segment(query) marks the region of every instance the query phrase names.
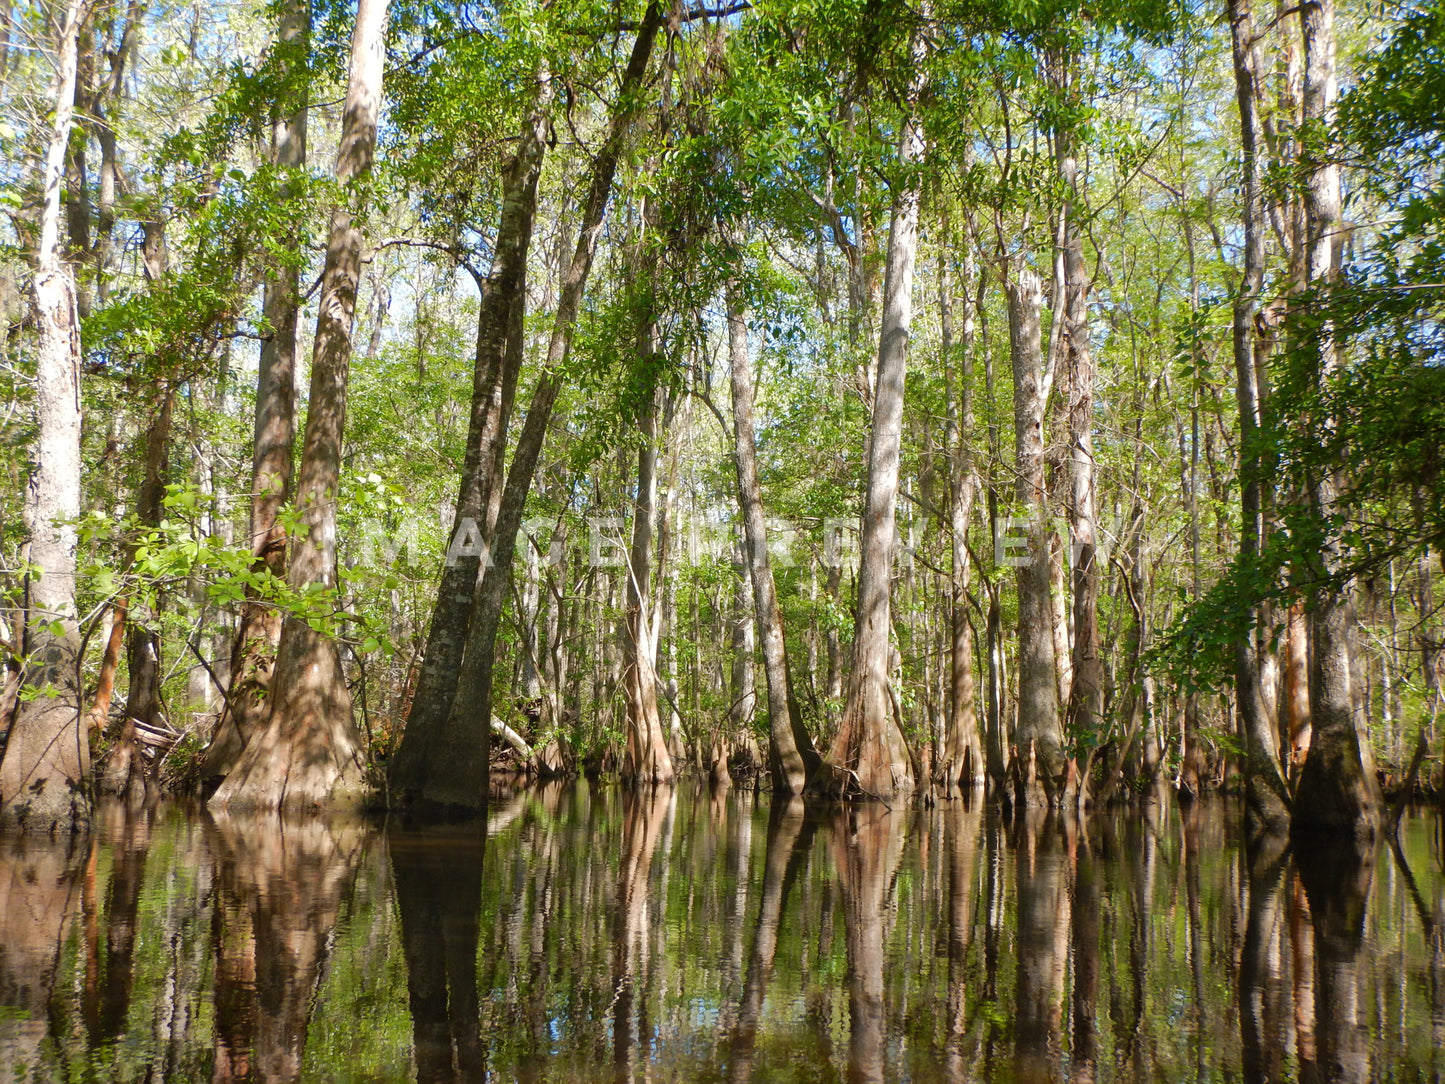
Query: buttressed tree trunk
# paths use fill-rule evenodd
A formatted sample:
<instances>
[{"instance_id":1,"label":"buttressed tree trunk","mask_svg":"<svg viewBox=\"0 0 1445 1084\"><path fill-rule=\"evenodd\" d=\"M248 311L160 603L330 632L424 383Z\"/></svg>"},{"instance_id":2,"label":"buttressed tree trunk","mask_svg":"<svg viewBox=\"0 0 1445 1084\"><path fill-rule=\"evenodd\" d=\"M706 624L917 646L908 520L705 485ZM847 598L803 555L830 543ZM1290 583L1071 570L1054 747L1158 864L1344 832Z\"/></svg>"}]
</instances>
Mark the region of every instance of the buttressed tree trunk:
<instances>
[{"instance_id":1,"label":"buttressed tree trunk","mask_svg":"<svg viewBox=\"0 0 1445 1084\"><path fill-rule=\"evenodd\" d=\"M41 222L32 300L36 339L37 424L36 469L26 494L25 517L31 540L30 560L37 572L29 584L24 635L25 663L24 685L37 694L18 706L0 769L0 824L45 831L85 828L89 822L89 745L82 725L75 592L77 532L74 525L80 514L81 421L79 320L73 279L61 261L59 243L60 194L72 117L81 2L70 0L60 12L56 72L50 97L55 109L44 162Z\"/></svg>"},{"instance_id":2,"label":"buttressed tree trunk","mask_svg":"<svg viewBox=\"0 0 1445 1084\"><path fill-rule=\"evenodd\" d=\"M1377 832L1381 799L1368 743L1356 728L1352 677L1356 634L1352 582L1342 578L1343 557L1338 529L1328 527L1324 545L1313 562L1315 575L1323 582L1311 599L1310 666L1311 742L1297 787L1293 821L1294 826L1348 832L1368 838ZM1305 195L1308 286L1325 290L1338 275L1341 222L1341 181L1339 164L1318 157L1328 151L1324 131L1332 119L1336 94L1334 0L1307 0L1300 6L1305 52L1304 119L1316 136L1304 138L1302 156L1307 178ZM1339 369L1336 329L1325 321L1307 329L1303 348L1311 352L1319 382L1328 383ZM1320 523L1328 524L1336 514L1340 479L1327 469L1314 480L1310 497Z\"/></svg>"},{"instance_id":3,"label":"buttressed tree trunk","mask_svg":"<svg viewBox=\"0 0 1445 1084\"><path fill-rule=\"evenodd\" d=\"M1263 530L1261 469L1256 445L1261 418L1259 389L1255 367L1255 319L1265 271L1265 222L1259 158L1259 125L1257 111L1258 70L1254 22L1248 0L1228 0L1237 98L1241 121L1245 249L1245 264L1239 292L1233 307L1233 341L1241 452L1241 559L1249 560L1259 555ZM1250 811L1260 825L1277 831L1288 824L1288 792L1280 766L1277 735L1265 701L1258 664L1259 656L1252 634L1234 644L1236 690L1246 741L1246 784ZM1255 609L1250 624L1259 620Z\"/></svg>"},{"instance_id":4,"label":"buttressed tree trunk","mask_svg":"<svg viewBox=\"0 0 1445 1084\"><path fill-rule=\"evenodd\" d=\"M405 734L389 769L391 787L408 793L423 779L431 738L444 723L452 708L477 584L487 574L479 549L489 551L493 498L501 489L501 457L510 415L511 401L522 359L520 338L513 350L511 328L520 325L525 302L526 266L535 215L538 183L548 139L552 81L545 70L538 73L537 96L505 183L493 264L479 312L468 437L453 529L453 545L442 574ZM468 545L462 535L471 529L481 534L483 545Z\"/></svg>"},{"instance_id":5,"label":"buttressed tree trunk","mask_svg":"<svg viewBox=\"0 0 1445 1084\"><path fill-rule=\"evenodd\" d=\"M498 511L490 548L492 567L482 581L468 630L456 694L445 719L429 734L416 736L410 728L402 743L423 739L425 752L405 779L392 778L394 791L413 803L440 808L477 809L485 807L490 735L491 693L495 640L510 580L515 547L529 492L561 384L561 368L566 359L598 243L618 161L641 97L639 92L664 14L660 4L650 3L639 27L617 99L621 104L611 118L608 136L593 163L574 252L564 274L544 370L520 432Z\"/></svg>"},{"instance_id":6,"label":"buttressed tree trunk","mask_svg":"<svg viewBox=\"0 0 1445 1084\"><path fill-rule=\"evenodd\" d=\"M659 713L655 664L657 644L651 593L652 545L657 498L657 389L654 385L646 394L638 419L638 466L631 547L626 575L626 629L622 640L624 695L626 710L626 744L622 775L630 783L671 783L674 771ZM656 357L658 329L654 320L648 318L639 336L639 346L649 357ZM644 366L656 364L649 359Z\"/></svg>"},{"instance_id":7,"label":"buttressed tree trunk","mask_svg":"<svg viewBox=\"0 0 1445 1084\"><path fill-rule=\"evenodd\" d=\"M792 690L782 615L771 567L757 462L753 387L747 340L747 319L737 283L728 283L727 309L736 466L744 532L745 552L753 593L758 635L761 641L768 698L770 744L769 762L774 790L781 794L801 794L809 776L822 762L802 719Z\"/></svg>"},{"instance_id":8,"label":"buttressed tree trunk","mask_svg":"<svg viewBox=\"0 0 1445 1084\"><path fill-rule=\"evenodd\" d=\"M285 579L287 535L276 514L291 495L295 425L295 388L298 327L301 307L300 266L290 263L277 268L263 288L263 313L272 333L261 345L258 367L251 491L250 539L255 569ZM250 596L242 606L231 658L231 681L227 706L207 752L203 771L206 778L221 780L235 765L246 745L267 719L267 698L282 621L278 609ZM308 104L304 93L293 112L277 114L272 131L272 160L277 167L290 171L306 168ZM310 0L289 0L281 15L276 47L287 51L286 68L291 69L308 46L311 20Z\"/></svg>"},{"instance_id":9,"label":"buttressed tree trunk","mask_svg":"<svg viewBox=\"0 0 1445 1084\"><path fill-rule=\"evenodd\" d=\"M1014 385L1017 497L1020 514L1027 524L1027 547L1014 557L1020 562L1016 571L1019 614L1017 752L1014 762L1018 777L1014 783L1020 804L1058 801L1062 793L1065 767L1060 727L1050 591L1050 550L1045 518L1043 352L1041 334L1042 291L1039 277L1026 269L1006 285L1009 312Z\"/></svg>"},{"instance_id":10,"label":"buttressed tree trunk","mask_svg":"<svg viewBox=\"0 0 1445 1084\"><path fill-rule=\"evenodd\" d=\"M211 801L220 808L297 809L357 803L361 797L361 749L339 652L333 639L298 616L289 616L283 624L267 721ZM349 207L339 205L332 212L313 355L309 404L296 499L307 530L296 542L287 582L296 591L336 588L336 514L353 324L363 238ZM386 0L359 0L335 176L342 187L364 178L372 166L382 94Z\"/></svg>"},{"instance_id":11,"label":"buttressed tree trunk","mask_svg":"<svg viewBox=\"0 0 1445 1084\"><path fill-rule=\"evenodd\" d=\"M823 765L814 777L816 787L826 792L884 798L914 789L914 765L895 710L890 677L891 647L891 583L897 544L896 514L905 376L912 315L912 292L918 236L920 189L916 173L900 183L892 212L868 460L868 479L862 524L853 660L840 727ZM922 29L915 29L910 45L915 67L908 94L908 114L900 137L899 158L904 169L914 170L923 160L926 146L917 107L925 86L926 40Z\"/></svg>"}]
</instances>

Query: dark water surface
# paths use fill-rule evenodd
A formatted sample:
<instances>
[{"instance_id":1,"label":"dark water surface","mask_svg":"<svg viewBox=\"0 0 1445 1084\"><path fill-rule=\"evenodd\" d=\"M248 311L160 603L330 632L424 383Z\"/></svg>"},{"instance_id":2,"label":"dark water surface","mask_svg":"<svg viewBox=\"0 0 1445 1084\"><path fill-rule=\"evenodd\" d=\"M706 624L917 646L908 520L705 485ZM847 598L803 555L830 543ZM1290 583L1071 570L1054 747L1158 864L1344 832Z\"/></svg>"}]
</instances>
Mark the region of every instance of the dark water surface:
<instances>
[{"instance_id":1,"label":"dark water surface","mask_svg":"<svg viewBox=\"0 0 1445 1084\"><path fill-rule=\"evenodd\" d=\"M774 808L751 792L716 796L688 787L639 796L584 785L523 792L494 809L485 834L459 826L419 833L358 823L214 820L195 811L105 812L99 832L76 845L0 836L0 1081L247 1080L799 1081L1258 1080L1439 1080L1445 1073L1445 962L1438 925L1445 910L1438 823L1432 814L1406 817L1400 856L1385 847L1359 857L1313 846L1293 856L1245 853L1237 808L1221 801L1183 814L1172 803L1124 813L1013 819L954 800L924 810Z\"/></svg>"}]
</instances>

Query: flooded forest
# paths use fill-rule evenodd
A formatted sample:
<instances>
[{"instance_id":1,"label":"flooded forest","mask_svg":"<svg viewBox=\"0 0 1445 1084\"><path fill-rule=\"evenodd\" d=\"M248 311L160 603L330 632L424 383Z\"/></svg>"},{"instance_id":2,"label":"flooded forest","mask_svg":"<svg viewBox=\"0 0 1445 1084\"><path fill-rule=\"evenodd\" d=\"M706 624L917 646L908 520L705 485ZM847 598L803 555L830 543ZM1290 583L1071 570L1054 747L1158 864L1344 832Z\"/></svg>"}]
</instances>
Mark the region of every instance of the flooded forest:
<instances>
[{"instance_id":1,"label":"flooded forest","mask_svg":"<svg viewBox=\"0 0 1445 1084\"><path fill-rule=\"evenodd\" d=\"M575 0L0 0L0 1011L0 1081L644 1081L1441 1080L1445 1070L1445 111L1445 0L1178 0Z\"/></svg>"}]
</instances>

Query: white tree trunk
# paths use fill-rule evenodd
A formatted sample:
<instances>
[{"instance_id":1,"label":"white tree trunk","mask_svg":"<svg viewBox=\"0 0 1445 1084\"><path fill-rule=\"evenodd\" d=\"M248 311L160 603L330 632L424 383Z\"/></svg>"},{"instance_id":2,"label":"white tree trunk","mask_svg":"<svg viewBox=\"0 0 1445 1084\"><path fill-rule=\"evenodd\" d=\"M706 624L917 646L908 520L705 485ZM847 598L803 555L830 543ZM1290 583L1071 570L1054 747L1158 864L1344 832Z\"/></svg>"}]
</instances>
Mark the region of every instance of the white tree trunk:
<instances>
[{"instance_id":1,"label":"white tree trunk","mask_svg":"<svg viewBox=\"0 0 1445 1084\"><path fill-rule=\"evenodd\" d=\"M76 521L80 514L81 415L79 322L74 283L59 254L60 189L71 127L81 3L70 0L60 14L59 46L51 99L56 105L44 163L42 217L32 301L37 336L36 371L38 434L35 471L27 491L25 517L31 538L30 559L37 572L28 586L25 638L25 684L38 695L18 707L0 770L0 823L42 830L83 828L89 823L89 755L88 738L80 724L79 639L75 605Z\"/></svg>"}]
</instances>

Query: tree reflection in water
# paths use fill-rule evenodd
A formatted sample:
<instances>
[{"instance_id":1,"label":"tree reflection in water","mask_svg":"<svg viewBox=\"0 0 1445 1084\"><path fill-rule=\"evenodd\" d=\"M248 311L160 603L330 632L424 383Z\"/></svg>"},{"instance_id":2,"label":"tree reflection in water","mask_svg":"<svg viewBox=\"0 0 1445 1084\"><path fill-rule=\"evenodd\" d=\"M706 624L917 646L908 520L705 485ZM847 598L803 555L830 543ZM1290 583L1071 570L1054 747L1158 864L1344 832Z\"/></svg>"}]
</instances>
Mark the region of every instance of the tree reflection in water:
<instances>
[{"instance_id":1,"label":"tree reflection in water","mask_svg":"<svg viewBox=\"0 0 1445 1084\"><path fill-rule=\"evenodd\" d=\"M91 1050L122 1036L131 1006L139 906L156 810L139 801L125 801L99 807L95 815L100 831L91 837L82 890L86 968L81 1012ZM110 843L110 875L102 896L97 867L103 838ZM104 937L101 932L103 914Z\"/></svg>"},{"instance_id":2,"label":"tree reflection in water","mask_svg":"<svg viewBox=\"0 0 1445 1084\"><path fill-rule=\"evenodd\" d=\"M283 1082L299 1080L313 1006L337 918L353 884L366 833L359 822L340 819L214 815L209 825L218 901L212 913L215 962L215 1056L213 1082Z\"/></svg>"},{"instance_id":3,"label":"tree reflection in water","mask_svg":"<svg viewBox=\"0 0 1445 1084\"><path fill-rule=\"evenodd\" d=\"M923 808L779 804L749 790L713 793L686 784L653 790L557 785L510 795L481 825L373 832L351 822L215 821L173 809L103 807L88 839L0 838L0 1080L306 1080L743 1081L1299 1080L1438 1077L1445 1029L1445 888L1429 815L1406 818L1399 854L1256 841L1247 848L1239 811L1224 803L1063 816L947 800Z\"/></svg>"},{"instance_id":4,"label":"tree reflection in water","mask_svg":"<svg viewBox=\"0 0 1445 1084\"><path fill-rule=\"evenodd\" d=\"M648 1061L651 1033L648 981L651 976L651 948L650 881L653 860L663 828L675 807L676 791L670 784L629 789L623 799L622 861L618 872L614 918L613 961L614 989L613 1054L616 1077L619 1082L643 1078L646 1074L637 1070Z\"/></svg>"},{"instance_id":5,"label":"tree reflection in water","mask_svg":"<svg viewBox=\"0 0 1445 1084\"><path fill-rule=\"evenodd\" d=\"M1370 1038L1373 1010L1361 965L1365 942L1365 918L1378 848L1360 845L1351 840L1296 840L1292 852L1302 881L1312 927L1315 970L1315 1012L1316 1060L1301 1063L1301 1080L1353 1084L1374 1079Z\"/></svg>"},{"instance_id":6,"label":"tree reflection in water","mask_svg":"<svg viewBox=\"0 0 1445 1084\"><path fill-rule=\"evenodd\" d=\"M1244 1078L1247 1084L1262 1084L1283 1079L1286 1048L1277 1038L1287 1033L1287 1021L1281 1017L1282 1004L1287 994L1282 969L1287 947L1281 901L1286 841L1282 835L1265 835L1250 846L1246 859L1248 906L1239 975L1239 998L1241 1013L1241 1043Z\"/></svg>"},{"instance_id":7,"label":"tree reflection in water","mask_svg":"<svg viewBox=\"0 0 1445 1084\"><path fill-rule=\"evenodd\" d=\"M779 933L791 888L808 853L815 826L805 818L805 808L801 798L795 796L789 800L773 803L769 817L767 851L759 906L741 1001L726 1053L729 1084L744 1084L752 1078L756 1043L768 986L774 969Z\"/></svg>"},{"instance_id":8,"label":"tree reflection in water","mask_svg":"<svg viewBox=\"0 0 1445 1084\"><path fill-rule=\"evenodd\" d=\"M486 1072L485 1046L480 1035L477 962L482 881L487 825L483 818L411 831L394 830L387 833L407 974L408 1003L412 1020L416 1080L422 1084L483 1080Z\"/></svg>"},{"instance_id":9,"label":"tree reflection in water","mask_svg":"<svg viewBox=\"0 0 1445 1084\"><path fill-rule=\"evenodd\" d=\"M885 1014L885 943L891 918L887 901L903 852L902 823L907 813L895 813L882 803L868 802L844 807L834 814L831 824L831 848L844 908L850 1036L847 1080L861 1084L881 1084L885 1079L885 1058L888 1039Z\"/></svg>"},{"instance_id":10,"label":"tree reflection in water","mask_svg":"<svg viewBox=\"0 0 1445 1084\"><path fill-rule=\"evenodd\" d=\"M53 1051L45 1049L50 1028L49 1009L55 988L71 978L60 973L61 950L81 900L80 881L90 842L84 835L55 839L42 833L32 837L0 834L0 1081L49 1080L57 1069Z\"/></svg>"},{"instance_id":11,"label":"tree reflection in water","mask_svg":"<svg viewBox=\"0 0 1445 1084\"><path fill-rule=\"evenodd\" d=\"M1064 978L1069 946L1070 912L1061 839L1061 827L1055 814L1031 806L1016 812L1013 830L1016 866L1017 915L1017 965L1014 1021L1016 1072L1019 1081L1048 1081L1058 1079L1065 986Z\"/></svg>"}]
</instances>

